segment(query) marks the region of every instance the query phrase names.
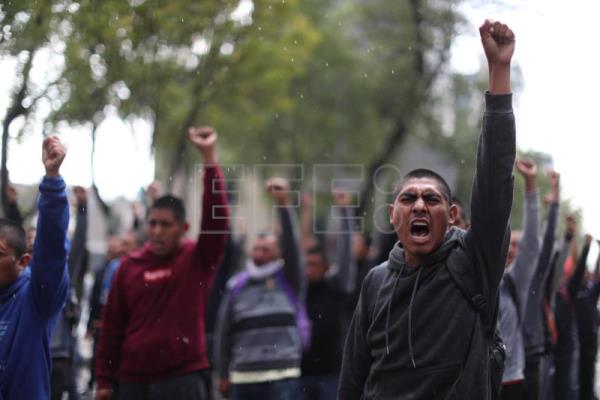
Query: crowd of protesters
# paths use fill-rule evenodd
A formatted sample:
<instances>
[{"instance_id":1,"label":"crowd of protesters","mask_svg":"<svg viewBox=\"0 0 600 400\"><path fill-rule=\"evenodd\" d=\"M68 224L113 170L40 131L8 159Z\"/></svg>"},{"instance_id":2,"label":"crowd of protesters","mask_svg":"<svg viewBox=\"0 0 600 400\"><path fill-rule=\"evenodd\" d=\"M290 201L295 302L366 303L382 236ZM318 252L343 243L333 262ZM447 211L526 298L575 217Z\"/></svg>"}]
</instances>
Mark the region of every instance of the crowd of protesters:
<instances>
[{"instance_id":1,"label":"crowd of protesters","mask_svg":"<svg viewBox=\"0 0 600 400\"><path fill-rule=\"evenodd\" d=\"M157 185L151 185L144 218L134 218L132 229L109 235L104 259L93 267L86 248L88 226L93 223L88 212L88 196L98 190L72 187L75 222L72 236L67 240L70 213L66 185L59 172L67 150L54 135L43 140L42 162L47 172L39 187L37 226L25 227L15 188L8 185L4 194L5 218L0 220L0 399L38 399L157 400L256 399L279 400L388 399L520 399L593 400L594 395L600 288L600 256L592 274L587 267L593 237L580 234L576 217L566 215L564 233L560 234L560 175L549 171L550 191L541 201L536 161L516 158L509 67L516 42L507 25L486 21L479 29L489 68L489 79L470 206L466 208L454 197L446 181L434 171L415 168L396 183L388 210L391 233L366 234L358 228L354 207L357 201L346 189L333 190L328 229L317 230L311 195L305 193L297 206L289 180L280 177L267 180L264 186L277 216L275 226L248 237L233 234L224 176L218 164L217 133L211 128L189 128L189 142L202 156L204 166L200 224L196 241L186 238L190 228L183 200L170 194L159 196ZM87 321L87 338L93 342L89 381L82 385L79 370L79 339L75 331L81 320ZM523 226L512 231L508 225L513 197L513 170L524 183ZM85 290L85 276L93 277L91 290Z\"/></svg>"}]
</instances>

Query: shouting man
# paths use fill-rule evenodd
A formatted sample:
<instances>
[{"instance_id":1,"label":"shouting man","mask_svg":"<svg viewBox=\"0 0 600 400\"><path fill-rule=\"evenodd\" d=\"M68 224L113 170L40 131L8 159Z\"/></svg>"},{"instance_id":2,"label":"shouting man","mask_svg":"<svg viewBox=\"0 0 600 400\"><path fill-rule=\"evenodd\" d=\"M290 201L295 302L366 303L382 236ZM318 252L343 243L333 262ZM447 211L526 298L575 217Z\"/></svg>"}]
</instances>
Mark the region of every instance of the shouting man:
<instances>
[{"instance_id":1,"label":"shouting man","mask_svg":"<svg viewBox=\"0 0 600 400\"><path fill-rule=\"evenodd\" d=\"M499 379L489 353L493 347L498 305L498 288L504 269L510 232L508 225L513 193L512 171L515 160L515 127L511 101L510 66L515 44L514 34L505 24L486 21L479 29L489 68L489 90L486 94L486 106L477 154L476 172L472 189L471 210L472 224L467 231L451 228L458 211L451 201L452 197L447 182L432 170L418 169L407 173L396 186L394 202L389 208L390 219L399 240L385 263L371 270L365 279L346 341L340 381L339 398L343 400L362 399L407 399L422 400L449 399L474 400L489 399L494 388L490 381Z\"/></svg>"},{"instance_id":2,"label":"shouting man","mask_svg":"<svg viewBox=\"0 0 600 400\"><path fill-rule=\"evenodd\" d=\"M189 226L186 221L184 205L181 199L168 195L155 200L148 213L147 222L148 241L143 248L126 256L115 273L107 302L104 308L102 330L97 354L96 367L97 386L96 399L101 400L114 398L132 400L174 399L206 400L206 390L201 372L208 368L204 327L205 307L213 277L220 263L227 238L227 212L223 175L217 164L216 144L217 134L210 128L192 128L189 132L190 143L202 153L205 162L201 228L197 241L182 240Z\"/></svg>"}]
</instances>

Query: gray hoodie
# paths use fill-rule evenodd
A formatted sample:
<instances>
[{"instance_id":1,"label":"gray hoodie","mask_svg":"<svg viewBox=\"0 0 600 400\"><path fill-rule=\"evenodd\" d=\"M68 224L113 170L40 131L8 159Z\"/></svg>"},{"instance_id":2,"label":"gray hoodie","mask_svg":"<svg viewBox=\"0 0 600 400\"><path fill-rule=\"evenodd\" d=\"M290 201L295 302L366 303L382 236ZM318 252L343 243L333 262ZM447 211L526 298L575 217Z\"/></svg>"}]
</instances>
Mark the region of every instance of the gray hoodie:
<instances>
[{"instance_id":1,"label":"gray hoodie","mask_svg":"<svg viewBox=\"0 0 600 400\"><path fill-rule=\"evenodd\" d=\"M500 285L500 303L498 321L499 334L506 347L506 359L502 382L505 383L524 379L525 355L521 323L525 311L529 286L535 270L535 265L540 249L538 236L539 224L539 196L537 191L525 194L524 221L524 227L522 236L518 246L518 252L514 261L506 270Z\"/></svg>"},{"instance_id":2,"label":"gray hoodie","mask_svg":"<svg viewBox=\"0 0 600 400\"><path fill-rule=\"evenodd\" d=\"M349 329L344 351L338 396L342 400L390 400L394 399L439 400L446 399L477 400L488 399L491 394L490 375L489 345L495 331L498 306L498 289L505 265L510 230L508 226L513 193L512 171L515 158L515 128L510 95L494 95L486 94L486 107L477 155L477 164L471 199L472 226L465 232L458 229L450 229L442 245L427 257L419 267L411 268L404 262L404 251L398 244L394 247L387 262L371 270L363 282L360 298ZM478 286L479 294L470 301L462 292L454 278L466 280L469 275ZM478 311L472 305L472 301L481 304Z\"/></svg>"}]
</instances>

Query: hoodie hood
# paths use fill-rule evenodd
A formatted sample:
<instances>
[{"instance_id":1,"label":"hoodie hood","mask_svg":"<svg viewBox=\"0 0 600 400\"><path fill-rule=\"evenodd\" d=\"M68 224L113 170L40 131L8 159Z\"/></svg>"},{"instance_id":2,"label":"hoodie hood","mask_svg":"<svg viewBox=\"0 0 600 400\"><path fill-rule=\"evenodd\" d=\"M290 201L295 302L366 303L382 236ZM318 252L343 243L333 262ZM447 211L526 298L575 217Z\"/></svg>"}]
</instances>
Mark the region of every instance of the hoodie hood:
<instances>
[{"instance_id":1,"label":"hoodie hood","mask_svg":"<svg viewBox=\"0 0 600 400\"><path fill-rule=\"evenodd\" d=\"M396 243L390 253L387 268L392 271L392 278L394 282L391 296L389 296L386 308L386 321L385 334L386 352L389 356L389 327L391 308L395 292L396 286L401 278L416 273L416 278L414 283L408 308L408 345L410 358L413 368L417 368L412 340L412 318L413 304L422 271L427 268L433 266L446 259L451 250L461 244L461 230L457 228L452 227L446 234L444 241L433 253L425 256L421 265L417 267L411 267L405 262L404 251L400 242Z\"/></svg>"},{"instance_id":2,"label":"hoodie hood","mask_svg":"<svg viewBox=\"0 0 600 400\"><path fill-rule=\"evenodd\" d=\"M404 255L404 250L401 243L397 242L394 246L389 255L389 261L387 265L390 269L399 271L404 269L404 274L408 275L423 267L428 267L436 264L445 259L450 251L455 247L460 244L463 231L460 229L455 227L451 227L446 234L443 243L432 253L425 256L421 265L417 268L411 267L406 263Z\"/></svg>"},{"instance_id":3,"label":"hoodie hood","mask_svg":"<svg viewBox=\"0 0 600 400\"><path fill-rule=\"evenodd\" d=\"M7 302L9 298L19 291L22 287L28 283L30 279L31 273L29 266L27 266L19 276L16 281L15 281L10 285L5 288L0 290L0 305L1 305Z\"/></svg>"}]
</instances>

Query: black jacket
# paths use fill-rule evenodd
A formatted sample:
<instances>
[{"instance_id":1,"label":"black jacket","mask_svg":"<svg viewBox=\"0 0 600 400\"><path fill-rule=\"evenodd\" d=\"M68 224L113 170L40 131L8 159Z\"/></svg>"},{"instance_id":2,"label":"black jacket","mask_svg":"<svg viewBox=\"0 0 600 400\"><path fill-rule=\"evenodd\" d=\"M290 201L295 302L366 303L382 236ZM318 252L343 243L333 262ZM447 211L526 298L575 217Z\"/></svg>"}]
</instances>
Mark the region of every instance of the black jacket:
<instances>
[{"instance_id":1,"label":"black jacket","mask_svg":"<svg viewBox=\"0 0 600 400\"><path fill-rule=\"evenodd\" d=\"M340 400L363 399L401 399L432 400L439 399L484 400L490 397L488 348L495 330L498 302L498 286L504 270L509 236L508 221L512 204L513 184L512 170L515 157L515 128L510 95L494 96L487 94L486 108L477 156L477 167L472 194L471 212L473 224L467 232L455 228L448 232L444 243L417 268L411 268L405 264L403 250L400 245L394 247L387 262L373 269L366 277L347 337L343 358L339 395ZM470 275L477 284L485 306L478 313L454 279Z\"/></svg>"}]
</instances>

